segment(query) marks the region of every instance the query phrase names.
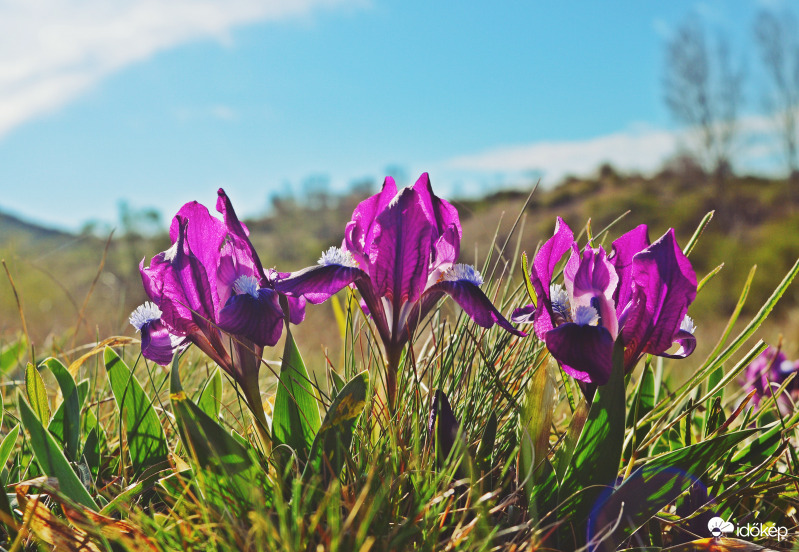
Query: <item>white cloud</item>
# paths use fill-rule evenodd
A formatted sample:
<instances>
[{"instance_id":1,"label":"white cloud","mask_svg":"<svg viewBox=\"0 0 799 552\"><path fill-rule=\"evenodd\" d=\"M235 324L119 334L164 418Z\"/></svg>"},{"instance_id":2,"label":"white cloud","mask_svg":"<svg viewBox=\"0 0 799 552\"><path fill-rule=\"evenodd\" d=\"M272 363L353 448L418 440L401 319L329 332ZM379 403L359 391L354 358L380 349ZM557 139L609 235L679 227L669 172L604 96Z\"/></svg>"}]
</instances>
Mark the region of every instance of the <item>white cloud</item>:
<instances>
[{"instance_id":1,"label":"white cloud","mask_svg":"<svg viewBox=\"0 0 799 552\"><path fill-rule=\"evenodd\" d=\"M481 152L454 157L435 164L439 170L450 172L451 178L465 181L484 182L520 179L530 181L530 175L540 176L544 186L554 185L568 175L584 176L594 173L601 164L609 163L621 171L633 171L650 174L659 169L667 159L677 153L678 144L691 148L693 138L688 131L674 132L639 124L619 132L583 140L565 141L543 141L526 144L500 146ZM768 116L751 115L739 119L739 134L733 154L735 167L741 170L758 172L780 170L779 164L774 164L775 157L779 155L781 144L774 134L774 120Z\"/></svg>"},{"instance_id":2,"label":"white cloud","mask_svg":"<svg viewBox=\"0 0 799 552\"><path fill-rule=\"evenodd\" d=\"M29 119L62 106L80 95L104 77L130 64L147 58L157 52L192 40L211 38L224 42L229 40L229 32L234 26L261 21L271 21L307 16L317 9L352 2L346 0L89 0L7 0L0 3L0 137Z\"/></svg>"},{"instance_id":3,"label":"white cloud","mask_svg":"<svg viewBox=\"0 0 799 552\"><path fill-rule=\"evenodd\" d=\"M642 129L616 133L580 141L545 141L522 145L498 147L481 153L457 157L443 162L445 168L458 171L494 173L540 173L544 182L548 184L556 183L568 174L588 174L607 161L622 170L648 171L660 165L675 150L675 138L673 134L664 130Z\"/></svg>"}]
</instances>

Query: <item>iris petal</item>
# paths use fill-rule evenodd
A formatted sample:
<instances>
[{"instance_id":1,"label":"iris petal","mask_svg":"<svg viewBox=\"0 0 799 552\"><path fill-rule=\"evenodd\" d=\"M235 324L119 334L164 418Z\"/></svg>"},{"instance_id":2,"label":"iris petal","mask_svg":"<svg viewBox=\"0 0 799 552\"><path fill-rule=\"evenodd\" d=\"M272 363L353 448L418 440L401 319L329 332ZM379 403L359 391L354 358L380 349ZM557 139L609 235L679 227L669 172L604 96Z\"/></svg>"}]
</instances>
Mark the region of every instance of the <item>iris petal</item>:
<instances>
[{"instance_id":1,"label":"iris petal","mask_svg":"<svg viewBox=\"0 0 799 552\"><path fill-rule=\"evenodd\" d=\"M274 284L276 291L294 297L303 297L313 304L320 304L348 285L361 278L369 278L366 274L358 268L332 264L312 266L296 272L285 278L276 280Z\"/></svg>"},{"instance_id":2,"label":"iris petal","mask_svg":"<svg viewBox=\"0 0 799 552\"><path fill-rule=\"evenodd\" d=\"M165 366L169 365L173 357L175 352L183 341L170 334L168 329L159 319L146 322L141 328L141 343L142 355L146 358L160 365Z\"/></svg>"},{"instance_id":3,"label":"iris petal","mask_svg":"<svg viewBox=\"0 0 799 552\"><path fill-rule=\"evenodd\" d=\"M642 224L621 236L613 242L610 261L613 265L619 278L619 282L613 297L617 308L617 315L621 316L621 311L625 305L630 303L632 291L632 265L633 257L638 253L649 247L650 243L647 226Z\"/></svg>"},{"instance_id":4,"label":"iris petal","mask_svg":"<svg viewBox=\"0 0 799 552\"><path fill-rule=\"evenodd\" d=\"M539 301L539 307L534 324L536 335L543 340L547 332L553 329L553 325L550 298L550 286L555 268L565 253L569 251L574 243L574 234L562 218L557 218L555 233L540 249L534 260L530 276L537 297Z\"/></svg>"},{"instance_id":5,"label":"iris petal","mask_svg":"<svg viewBox=\"0 0 799 552\"><path fill-rule=\"evenodd\" d=\"M601 385L606 384L610 377L612 366L613 339L610 333L606 328L599 326L580 325L573 323L566 323L548 332L545 337L547 347L551 353L560 363L566 373L581 381Z\"/></svg>"},{"instance_id":6,"label":"iris petal","mask_svg":"<svg viewBox=\"0 0 799 552\"><path fill-rule=\"evenodd\" d=\"M522 337L527 335L513 327L496 308L479 287L471 282L463 280L455 281L442 281L431 287L426 293L442 291L452 297L464 311L481 327L490 328L496 323L509 332Z\"/></svg>"},{"instance_id":7,"label":"iris petal","mask_svg":"<svg viewBox=\"0 0 799 552\"><path fill-rule=\"evenodd\" d=\"M395 314L401 309L403 304L416 302L423 292L429 276L428 271L431 255L433 230L425 215L418 193L412 188L405 188L377 218L374 230L374 240L371 246L369 275L372 280L376 294L392 302Z\"/></svg>"},{"instance_id":8,"label":"iris petal","mask_svg":"<svg viewBox=\"0 0 799 552\"><path fill-rule=\"evenodd\" d=\"M532 323L534 320L536 312L536 308L534 304L529 304L525 306L515 309L512 314L511 318L511 322L516 323Z\"/></svg>"},{"instance_id":9,"label":"iris petal","mask_svg":"<svg viewBox=\"0 0 799 552\"><path fill-rule=\"evenodd\" d=\"M431 270L443 265L456 263L459 255L462 230L456 208L444 199L440 198L433 193L428 173L423 173L413 187L419 198L423 210L434 229L434 252Z\"/></svg>"},{"instance_id":10,"label":"iris petal","mask_svg":"<svg viewBox=\"0 0 799 552\"><path fill-rule=\"evenodd\" d=\"M618 284L618 278L613 267L607 259L603 248L593 249L587 248L583 253L576 271L573 275L573 280L564 277L571 301L571 308L575 311L582 307L593 307L599 315L602 326L606 327L614 338L618 332L618 322L613 297Z\"/></svg>"},{"instance_id":11,"label":"iris petal","mask_svg":"<svg viewBox=\"0 0 799 552\"><path fill-rule=\"evenodd\" d=\"M257 297L245 293L232 296L220 312L219 317L219 328L232 335L245 337L259 346L274 346L281 336L283 324L283 312L279 305L277 292L268 288L262 288L257 291Z\"/></svg>"},{"instance_id":12,"label":"iris petal","mask_svg":"<svg viewBox=\"0 0 799 552\"><path fill-rule=\"evenodd\" d=\"M369 254L374 236L375 224L378 215L387 208L390 203L397 194L396 184L392 177L386 177L380 192L361 202L353 212L352 220L346 225L344 246L362 266L366 267L369 263Z\"/></svg>"},{"instance_id":13,"label":"iris petal","mask_svg":"<svg viewBox=\"0 0 799 552\"><path fill-rule=\"evenodd\" d=\"M691 333L685 330L679 330L674 337L673 342L679 344L679 349L673 354L662 353L659 355L667 358L681 359L691 355L696 347L696 337Z\"/></svg>"},{"instance_id":14,"label":"iris petal","mask_svg":"<svg viewBox=\"0 0 799 552\"><path fill-rule=\"evenodd\" d=\"M686 314L689 305L696 298L697 283L695 274L690 263L677 244L673 228L648 248L633 257L631 273L633 286L630 304L620 317L623 327L620 333L625 345L625 361L627 370L631 369L643 353L661 355L671 347Z\"/></svg>"}]
</instances>

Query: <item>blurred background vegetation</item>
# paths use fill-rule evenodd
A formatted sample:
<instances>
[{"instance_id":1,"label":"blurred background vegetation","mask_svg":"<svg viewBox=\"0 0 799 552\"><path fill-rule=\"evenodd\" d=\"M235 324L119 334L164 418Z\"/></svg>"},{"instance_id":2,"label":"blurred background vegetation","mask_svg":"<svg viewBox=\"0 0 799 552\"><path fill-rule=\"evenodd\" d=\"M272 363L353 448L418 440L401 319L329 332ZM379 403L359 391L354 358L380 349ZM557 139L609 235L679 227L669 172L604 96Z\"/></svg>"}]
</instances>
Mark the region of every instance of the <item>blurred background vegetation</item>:
<instances>
[{"instance_id":1,"label":"blurred background vegetation","mask_svg":"<svg viewBox=\"0 0 799 552\"><path fill-rule=\"evenodd\" d=\"M133 212L124 204L120 206L120 225L109 238L99 236L95 227L76 235L58 232L24 222L7 215L0 216L0 252L18 292L30 337L38 350L65 350L113 335L135 335L126 317L146 299L138 272L139 263L168 248L167 223L154 212ZM745 312L756 311L799 256L799 205L792 200L790 180L728 175L724 216L714 217L691 256L699 280L723 262L724 268L707 284L688 313L697 321L701 355L703 338L709 347L732 311L752 265L758 266ZM589 219L595 233L625 213L610 231L604 245L638 224L648 224L652 241L674 226L681 244L685 244L707 211L719 208L710 174L686 157L679 157L653 176L620 174L606 164L592 178L569 178L551 190L537 190L524 210L519 230L510 241L530 254L553 233L555 217L560 215L575 229L584 227ZM361 182L344 195L327 194L322 187L302 198L275 196L268 214L247 222L253 242L266 266L289 272L315 263L325 248L342 243L344 227L357 203L378 189L378 183ZM464 232L461 261L481 265L496 234L499 245L505 241L534 184L527 190L505 190L479 199L453 200L459 211ZM310 366L319 367L325 362L325 353L338 360L340 341L331 304L308 308L306 321L296 329L297 340ZM781 301L761 336L772 344L784 333L788 357L799 353L799 289L794 287ZM0 287L0 341L9 340L20 333L21 319L9 279L4 275ZM280 349L275 347L266 357L276 358ZM211 206L216 198L196 198ZM520 281L519 265L511 277Z\"/></svg>"}]
</instances>

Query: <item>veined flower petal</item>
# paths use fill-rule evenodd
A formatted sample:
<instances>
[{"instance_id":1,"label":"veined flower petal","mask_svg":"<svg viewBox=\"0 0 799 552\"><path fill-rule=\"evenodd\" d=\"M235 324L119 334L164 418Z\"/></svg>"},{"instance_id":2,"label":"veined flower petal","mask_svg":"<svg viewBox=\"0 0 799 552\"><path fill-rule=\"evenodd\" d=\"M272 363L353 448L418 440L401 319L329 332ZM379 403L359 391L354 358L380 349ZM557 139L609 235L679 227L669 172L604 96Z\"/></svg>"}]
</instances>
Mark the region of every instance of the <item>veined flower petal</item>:
<instances>
[{"instance_id":1,"label":"veined flower petal","mask_svg":"<svg viewBox=\"0 0 799 552\"><path fill-rule=\"evenodd\" d=\"M369 254L370 267L369 272L376 294L382 297L386 297L392 302L395 314L399 312L403 304L416 302L424 291L429 275L428 271L431 257L433 232L424 212L417 192L411 187L402 190L377 217L374 229L374 237Z\"/></svg>"},{"instance_id":2,"label":"veined flower petal","mask_svg":"<svg viewBox=\"0 0 799 552\"><path fill-rule=\"evenodd\" d=\"M353 212L351 221L346 226L345 233L344 248L352 254L355 259L364 267L369 267L369 256L374 236L376 219L379 214L385 210L397 194L396 184L392 177L386 177L380 192L361 202Z\"/></svg>"},{"instance_id":3,"label":"veined flower petal","mask_svg":"<svg viewBox=\"0 0 799 552\"><path fill-rule=\"evenodd\" d=\"M232 296L220 312L219 319L219 328L232 335L245 337L257 345L262 346L274 346L281 336L283 325L283 312L279 304L277 291L267 288L260 288L254 296L247 292Z\"/></svg>"},{"instance_id":4,"label":"veined flower petal","mask_svg":"<svg viewBox=\"0 0 799 552\"><path fill-rule=\"evenodd\" d=\"M514 323L530 323L534 322L536 310L536 306L532 303L516 309L512 313L510 321Z\"/></svg>"},{"instance_id":5,"label":"veined flower petal","mask_svg":"<svg viewBox=\"0 0 799 552\"><path fill-rule=\"evenodd\" d=\"M443 292L451 296L466 313L479 325L485 328L491 328L495 323L507 331L521 337L526 336L525 333L513 327L496 308L479 287L469 280L450 281L446 280L436 284L427 290L426 293Z\"/></svg>"},{"instance_id":6,"label":"veined flower petal","mask_svg":"<svg viewBox=\"0 0 799 552\"><path fill-rule=\"evenodd\" d=\"M598 316L598 323L609 330L614 340L618 332L618 322L613 297L619 280L613 267L606 258L606 254L602 248L592 249L587 247L581 256L572 280L565 278L565 282L571 298L571 304L574 315L582 307L592 307Z\"/></svg>"},{"instance_id":7,"label":"veined flower petal","mask_svg":"<svg viewBox=\"0 0 799 552\"><path fill-rule=\"evenodd\" d=\"M612 370L613 339L607 329L601 326L581 325L574 323L566 323L548 332L545 337L547 347L553 356L557 359L568 374L581 381L601 385L607 384Z\"/></svg>"},{"instance_id":8,"label":"veined flower petal","mask_svg":"<svg viewBox=\"0 0 799 552\"><path fill-rule=\"evenodd\" d=\"M613 242L610 260L618 276L618 284L613 297L617 310L617 316L621 316L621 310L630 303L633 285L632 280L632 267L633 257L638 253L649 247L650 243L647 226L642 224L621 236Z\"/></svg>"},{"instance_id":9,"label":"veined flower petal","mask_svg":"<svg viewBox=\"0 0 799 552\"><path fill-rule=\"evenodd\" d=\"M141 334L141 344L142 356L160 365L165 366L169 365L172 360L175 353L185 342L185 338L173 335L169 331L167 327L159 318L146 321L140 328Z\"/></svg>"},{"instance_id":10,"label":"veined flower petal","mask_svg":"<svg viewBox=\"0 0 799 552\"><path fill-rule=\"evenodd\" d=\"M290 276L276 280L274 286L277 291L292 297L303 297L313 304L318 304L323 302L343 288L359 279L368 279L367 275L359 268L334 264L312 266L291 274Z\"/></svg>"},{"instance_id":11,"label":"veined flower petal","mask_svg":"<svg viewBox=\"0 0 799 552\"><path fill-rule=\"evenodd\" d=\"M685 317L689 306L696 297L697 281L693 268L676 241L673 228L648 248L634 256L632 266L633 290L629 306L622 314L620 321L624 325L619 334L625 345L625 368L630 371L643 353L662 355L671 347ZM691 346L689 341L685 342L687 347Z\"/></svg>"},{"instance_id":12,"label":"veined flower petal","mask_svg":"<svg viewBox=\"0 0 799 552\"><path fill-rule=\"evenodd\" d=\"M534 258L530 276L532 284L539 302L534 325L536 334L541 340L554 326L552 318L552 307L550 299L550 288L555 267L565 254L572 249L574 242L574 236L572 231L562 219L558 216L554 236L546 241Z\"/></svg>"}]
</instances>

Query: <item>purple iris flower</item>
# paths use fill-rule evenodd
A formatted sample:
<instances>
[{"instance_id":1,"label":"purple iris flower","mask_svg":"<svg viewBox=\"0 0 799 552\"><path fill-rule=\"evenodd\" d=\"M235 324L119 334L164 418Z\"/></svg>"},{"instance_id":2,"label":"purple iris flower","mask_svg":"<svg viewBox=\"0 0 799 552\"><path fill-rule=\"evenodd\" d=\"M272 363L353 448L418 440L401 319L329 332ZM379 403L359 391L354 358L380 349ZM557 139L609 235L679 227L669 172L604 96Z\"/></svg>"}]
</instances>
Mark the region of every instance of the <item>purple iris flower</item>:
<instances>
[{"instance_id":1,"label":"purple iris flower","mask_svg":"<svg viewBox=\"0 0 799 552\"><path fill-rule=\"evenodd\" d=\"M558 217L555 233L540 249L534 260L530 276L538 301L538 306L528 305L515 310L512 318L513 322L533 322L536 333L568 374L585 383L600 385L606 384L611 374L613 343L620 338L625 346L625 371L631 371L643 355L647 353L672 358L684 358L695 350L694 325L686 311L696 297L697 281L692 266L678 245L672 228L655 242L650 244L646 225L642 225L623 235L613 243L610 256L601 248L586 247L581 254L571 229ZM570 256L564 268L564 286L552 282L556 266L568 251ZM676 342L680 349L672 354L666 353Z\"/></svg>"},{"instance_id":2,"label":"purple iris flower","mask_svg":"<svg viewBox=\"0 0 799 552\"><path fill-rule=\"evenodd\" d=\"M781 350L769 347L747 366L741 383L747 391L756 390L753 401L758 406L762 399L770 397L792 373L799 371L799 361L790 361ZM790 395L796 396L799 392L799 378L795 378L788 385L786 392ZM791 408L790 399L782 393L777 400L783 412L787 411Z\"/></svg>"},{"instance_id":3,"label":"purple iris flower","mask_svg":"<svg viewBox=\"0 0 799 552\"><path fill-rule=\"evenodd\" d=\"M371 317L385 348L387 364L387 394L392 407L396 391L396 374L402 350L420 323L445 294L450 295L479 326L489 328L496 323L508 331L520 336L526 335L515 329L499 312L479 288L483 281L479 272L472 266L457 263L462 232L457 211L453 206L433 193L427 173L423 173L414 186L398 191L393 178L387 177L380 192L358 204L346 228L342 248L332 247L324 252L317 265L292 273L289 277L275 281L275 288L282 293L318 304L348 285L354 285L361 294L364 309Z\"/></svg>"},{"instance_id":4,"label":"purple iris flower","mask_svg":"<svg viewBox=\"0 0 799 552\"><path fill-rule=\"evenodd\" d=\"M297 324L304 318L304 300L293 298L281 298L273 284L280 275L272 270L265 271L248 237L248 229L239 220L225 192L219 188L216 208L223 216L223 221L211 215L206 207L195 201L185 204L174 217L170 229L171 247L152 258L148 267L141 262L140 271L145 290L152 303L146 304L133 313L131 320L142 333L142 356L160 364L168 364L177 343L182 340L193 343L225 370L241 385L244 395L261 418L263 414L258 387L258 376L263 347L276 345L282 333L285 307L291 322ZM167 348L167 333L173 348Z\"/></svg>"}]
</instances>

